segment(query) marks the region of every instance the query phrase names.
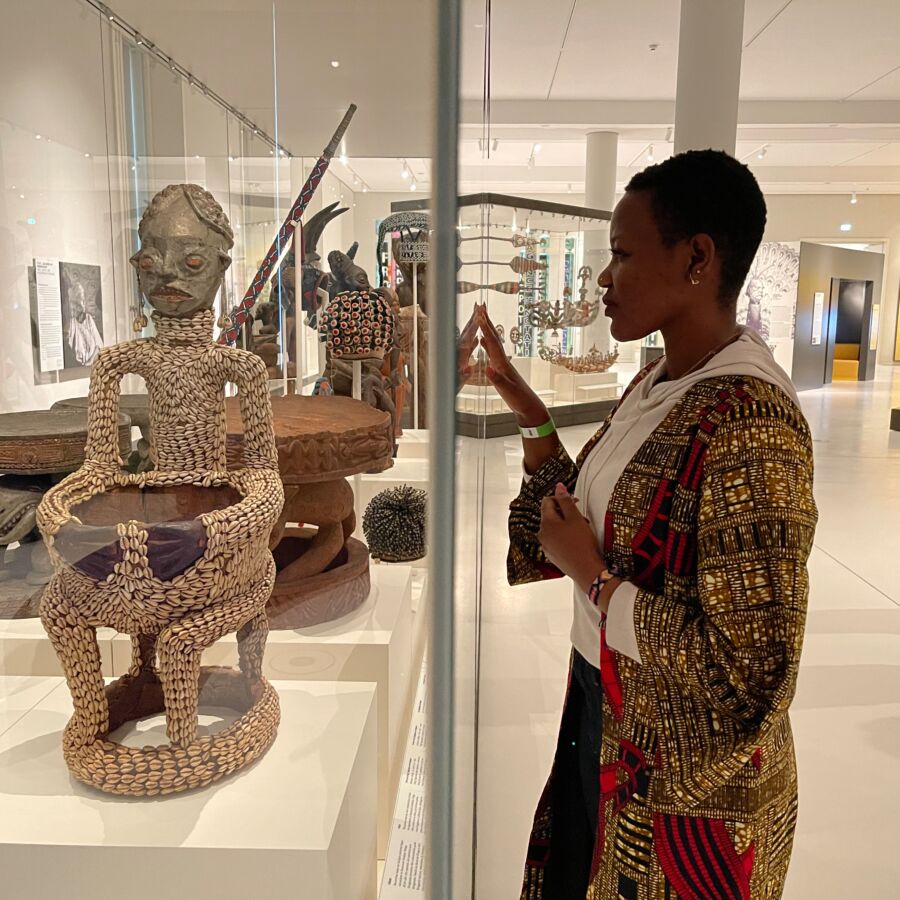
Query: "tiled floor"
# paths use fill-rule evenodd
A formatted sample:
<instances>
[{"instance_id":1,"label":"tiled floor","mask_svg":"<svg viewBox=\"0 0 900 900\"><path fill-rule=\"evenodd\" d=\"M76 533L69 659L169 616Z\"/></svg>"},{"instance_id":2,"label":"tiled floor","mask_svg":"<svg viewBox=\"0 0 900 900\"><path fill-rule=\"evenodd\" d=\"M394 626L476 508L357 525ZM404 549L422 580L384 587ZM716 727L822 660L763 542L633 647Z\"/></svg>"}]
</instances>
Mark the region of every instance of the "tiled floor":
<instances>
[{"instance_id":1,"label":"tiled floor","mask_svg":"<svg viewBox=\"0 0 900 900\"><path fill-rule=\"evenodd\" d=\"M889 432L889 407L900 406L900 369L881 368L873 385L842 384L801 395L816 442L816 496L821 513L811 565L811 596L802 674L792 712L801 779L801 812L786 900L851 900L900 896L900 577L900 434ZM481 603L476 900L515 900L532 811L549 768L564 690L571 611L570 587L560 582L510 589L505 582L506 507L518 484L521 451L516 438L464 444L461 471L460 522L477 522L477 495L472 486L484 452L483 593ZM464 652L474 647L475 608L462 610ZM575 450L591 434L589 426L566 431L565 444ZM464 532L460 551L475 553L476 535ZM460 707L466 712L468 699L463 687Z\"/></svg>"}]
</instances>

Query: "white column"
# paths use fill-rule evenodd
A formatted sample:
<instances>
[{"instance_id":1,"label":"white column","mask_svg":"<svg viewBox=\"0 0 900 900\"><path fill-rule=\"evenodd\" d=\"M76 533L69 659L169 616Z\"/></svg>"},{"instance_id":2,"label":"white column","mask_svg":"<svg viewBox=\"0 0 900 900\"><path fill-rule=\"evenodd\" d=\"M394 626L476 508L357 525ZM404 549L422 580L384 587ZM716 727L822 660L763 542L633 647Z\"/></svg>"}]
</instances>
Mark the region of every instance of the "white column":
<instances>
[{"instance_id":1,"label":"white column","mask_svg":"<svg viewBox=\"0 0 900 900\"><path fill-rule=\"evenodd\" d=\"M737 127L745 0L682 0L681 9L675 121L674 148L676 153L692 149L720 149L734 155Z\"/></svg>"},{"instance_id":2,"label":"white column","mask_svg":"<svg viewBox=\"0 0 900 900\"><path fill-rule=\"evenodd\" d=\"M585 205L590 208L612 211L615 204L617 169L618 133L601 131L588 133L587 137L585 175ZM599 229L586 231L584 239L584 264L591 267L593 274L589 288L589 297L593 299L597 277L608 262L609 236L608 226ZM595 322L581 330L581 347L576 337L575 347L585 354L594 344L602 353L611 349L611 339L609 331L609 321L601 312Z\"/></svg>"}]
</instances>

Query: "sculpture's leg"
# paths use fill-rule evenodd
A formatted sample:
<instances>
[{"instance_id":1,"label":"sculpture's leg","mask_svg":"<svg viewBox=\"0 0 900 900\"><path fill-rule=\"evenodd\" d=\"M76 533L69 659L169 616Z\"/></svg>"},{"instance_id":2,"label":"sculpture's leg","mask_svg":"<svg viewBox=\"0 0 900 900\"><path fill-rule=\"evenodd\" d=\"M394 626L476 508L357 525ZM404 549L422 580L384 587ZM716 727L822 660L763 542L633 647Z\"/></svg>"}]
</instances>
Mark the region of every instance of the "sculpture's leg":
<instances>
[{"instance_id":1,"label":"sculpture's leg","mask_svg":"<svg viewBox=\"0 0 900 900\"><path fill-rule=\"evenodd\" d=\"M257 614L240 629L237 635L240 671L252 682L258 682L262 676L262 665L266 641L268 633L268 620L264 611Z\"/></svg>"},{"instance_id":2,"label":"sculpture's leg","mask_svg":"<svg viewBox=\"0 0 900 900\"><path fill-rule=\"evenodd\" d=\"M136 678L143 672L152 671L155 666L157 635L153 634L139 634L131 636L132 654L132 662L128 674Z\"/></svg>"},{"instance_id":3,"label":"sculpture's leg","mask_svg":"<svg viewBox=\"0 0 900 900\"><path fill-rule=\"evenodd\" d=\"M274 559L267 568L265 575L247 598L247 606L256 611L255 615L243 625L238 634L239 665L242 672L251 682L258 682L262 677L262 665L266 640L268 632L268 621L265 610L275 582L275 566Z\"/></svg>"},{"instance_id":4,"label":"sculpture's leg","mask_svg":"<svg viewBox=\"0 0 900 900\"><path fill-rule=\"evenodd\" d=\"M74 713L66 732L66 739L77 746L89 745L108 730L109 713L104 687L99 646L96 639L96 630L77 615L77 604L66 599L61 580L57 575L44 590L40 608L41 619L62 666L73 699Z\"/></svg>"},{"instance_id":5,"label":"sculpture's leg","mask_svg":"<svg viewBox=\"0 0 900 900\"><path fill-rule=\"evenodd\" d=\"M274 561L272 561L263 583L268 588L264 591L260 588L242 595L229 603L202 610L173 623L160 633L157 644L157 664L165 701L168 738L174 743L184 746L196 740L198 729L199 677L202 651L226 634L235 632L261 611L270 594L274 576Z\"/></svg>"}]
</instances>

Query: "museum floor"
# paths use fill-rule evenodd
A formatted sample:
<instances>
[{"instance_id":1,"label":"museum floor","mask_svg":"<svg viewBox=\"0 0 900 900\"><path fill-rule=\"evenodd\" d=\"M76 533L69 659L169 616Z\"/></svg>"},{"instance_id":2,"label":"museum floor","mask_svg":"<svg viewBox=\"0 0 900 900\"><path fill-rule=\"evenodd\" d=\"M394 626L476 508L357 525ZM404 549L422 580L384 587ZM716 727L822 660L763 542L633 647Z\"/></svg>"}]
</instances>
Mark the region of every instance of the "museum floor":
<instances>
[{"instance_id":1,"label":"museum floor","mask_svg":"<svg viewBox=\"0 0 900 900\"><path fill-rule=\"evenodd\" d=\"M801 813L786 897L790 900L833 900L896 896L900 867L895 838L900 831L900 443L900 433L888 431L890 406L900 406L900 369L880 368L875 384L842 384L801 395L816 443L816 497L821 515L811 562L811 595L802 673L792 714L800 771ZM571 604L570 588L562 582L509 589L504 572L506 505L518 486L521 452L512 437L484 442L462 441L460 521L478 521L473 484L484 452L483 594L481 599L477 900L512 900L517 896L522 859L533 808L549 768L565 683ZM568 428L563 436L567 447L577 449L590 434L590 427ZM463 640L477 610L464 610Z\"/></svg>"}]
</instances>

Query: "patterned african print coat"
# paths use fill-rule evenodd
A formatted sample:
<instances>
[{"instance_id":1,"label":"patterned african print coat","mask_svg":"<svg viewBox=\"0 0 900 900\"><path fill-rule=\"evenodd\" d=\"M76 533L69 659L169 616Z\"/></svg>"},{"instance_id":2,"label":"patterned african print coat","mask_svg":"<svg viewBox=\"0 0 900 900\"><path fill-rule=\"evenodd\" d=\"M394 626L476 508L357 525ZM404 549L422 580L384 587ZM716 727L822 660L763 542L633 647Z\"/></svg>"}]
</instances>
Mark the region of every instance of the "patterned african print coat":
<instances>
[{"instance_id":1,"label":"patterned african print coat","mask_svg":"<svg viewBox=\"0 0 900 900\"><path fill-rule=\"evenodd\" d=\"M587 900L764 900L781 897L791 851L797 808L796 770L788 708L795 691L808 597L807 559L812 546L817 513L812 493L812 443L803 414L779 388L752 378L724 376L695 384L633 457L613 492L605 521L604 554L609 565L639 588L634 614L641 664L610 649L600 628L604 731L601 749L599 821ZM608 420L574 463L562 449L536 472L511 505L508 575L512 585L559 575L544 557L537 540L541 501L560 480L573 492L579 467L608 427ZM542 886L554 816L550 778L536 813L521 896L525 900L546 900ZM631 387L653 369L643 369Z\"/></svg>"}]
</instances>

